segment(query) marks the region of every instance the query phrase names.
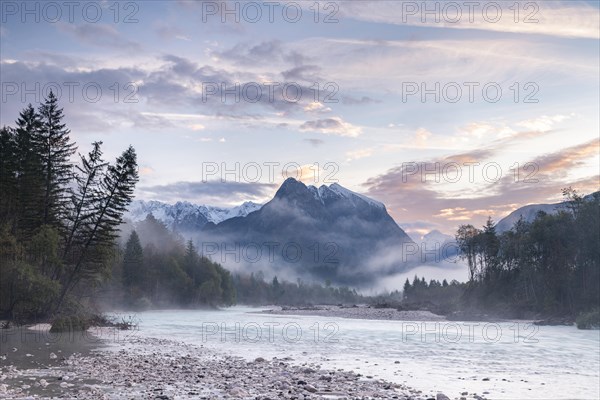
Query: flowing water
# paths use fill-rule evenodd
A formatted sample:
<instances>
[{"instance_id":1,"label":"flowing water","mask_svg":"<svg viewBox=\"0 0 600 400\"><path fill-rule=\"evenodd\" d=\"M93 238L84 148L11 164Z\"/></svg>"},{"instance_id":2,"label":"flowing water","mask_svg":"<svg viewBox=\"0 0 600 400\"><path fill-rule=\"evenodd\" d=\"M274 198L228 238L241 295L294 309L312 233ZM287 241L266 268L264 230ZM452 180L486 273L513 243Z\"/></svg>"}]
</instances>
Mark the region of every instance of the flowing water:
<instances>
[{"instance_id":1,"label":"flowing water","mask_svg":"<svg viewBox=\"0 0 600 400\"><path fill-rule=\"evenodd\" d=\"M480 323L468 322L434 322L380 321L307 316L260 314L258 309L235 307L219 311L151 311L138 314L140 329L137 335L166 338L204 346L252 360L256 358L291 357L295 363L314 362L326 368L339 368L408 385L427 393L443 392L452 398L458 396L463 392L476 393L491 399L600 399L600 331L581 331L574 327L560 326L546 326L538 327L522 322Z\"/></svg>"}]
</instances>

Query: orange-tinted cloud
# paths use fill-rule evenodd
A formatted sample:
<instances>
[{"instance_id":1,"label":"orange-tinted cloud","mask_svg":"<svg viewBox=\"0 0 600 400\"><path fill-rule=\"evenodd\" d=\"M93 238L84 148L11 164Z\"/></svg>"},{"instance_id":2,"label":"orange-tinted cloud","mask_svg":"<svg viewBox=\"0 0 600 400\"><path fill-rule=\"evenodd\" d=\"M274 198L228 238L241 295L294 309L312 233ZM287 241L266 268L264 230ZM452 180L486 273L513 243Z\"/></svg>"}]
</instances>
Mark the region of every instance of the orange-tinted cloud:
<instances>
[{"instance_id":1,"label":"orange-tinted cloud","mask_svg":"<svg viewBox=\"0 0 600 400\"><path fill-rule=\"evenodd\" d=\"M393 216L400 226L422 230L424 225L452 234L460 223L471 223L481 226L490 215L496 222L515 209L524 205L559 200L562 188L571 186L586 194L597 191L600 183L600 175L575 179L570 177L569 173L594 157L598 158L600 143L597 138L559 151L535 158L530 162L537 166L536 172L529 181L525 181L523 175L517 180L512 172L505 171L502 177L492 182L481 181L451 191L454 187L447 182L436 182L427 175L425 180L419 172L414 172L416 163L406 163L383 174L369 179L363 184L367 194L385 203ZM478 162L482 164L497 152L491 148L471 151L421 163L418 167L433 170L436 164L442 166L448 163Z\"/></svg>"}]
</instances>

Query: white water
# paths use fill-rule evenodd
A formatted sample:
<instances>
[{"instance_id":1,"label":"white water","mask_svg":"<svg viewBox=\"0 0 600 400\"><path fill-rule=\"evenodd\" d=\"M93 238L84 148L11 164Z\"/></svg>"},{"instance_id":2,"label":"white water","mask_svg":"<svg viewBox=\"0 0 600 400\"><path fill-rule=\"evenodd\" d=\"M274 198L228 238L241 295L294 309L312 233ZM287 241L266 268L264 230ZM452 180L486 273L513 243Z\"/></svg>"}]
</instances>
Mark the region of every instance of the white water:
<instances>
[{"instance_id":1,"label":"white water","mask_svg":"<svg viewBox=\"0 0 600 400\"><path fill-rule=\"evenodd\" d=\"M140 330L137 335L165 338L201 345L246 358L292 357L295 362L315 362L326 368L339 368L408 385L427 393L443 392L450 397L460 396L461 392L477 393L491 399L596 399L600 398L600 331L580 331L573 327L536 327L523 323L481 324L456 322L427 322L378 321L306 316L281 316L252 313L258 309L236 307L221 311L152 311L139 314Z\"/></svg>"}]
</instances>

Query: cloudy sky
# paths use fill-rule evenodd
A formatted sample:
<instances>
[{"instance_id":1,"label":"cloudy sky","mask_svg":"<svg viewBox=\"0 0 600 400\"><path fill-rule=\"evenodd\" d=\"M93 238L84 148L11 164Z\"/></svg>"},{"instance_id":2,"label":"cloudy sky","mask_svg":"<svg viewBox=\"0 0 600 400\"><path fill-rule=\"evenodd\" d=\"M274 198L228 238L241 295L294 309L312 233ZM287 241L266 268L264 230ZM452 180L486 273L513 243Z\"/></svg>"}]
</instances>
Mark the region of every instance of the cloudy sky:
<instances>
[{"instance_id":1,"label":"cloudy sky","mask_svg":"<svg viewBox=\"0 0 600 400\"><path fill-rule=\"evenodd\" d=\"M51 88L59 92L69 128L83 153L92 141L103 140L107 156L113 157L131 143L139 153L141 178L136 196L170 202L182 200L214 205L235 205L247 200L263 202L269 199L286 176L298 177L308 184L328 184L334 182L383 202L401 227L416 236L436 228L451 235L460 223L483 224L488 215L497 220L520 205L559 200L562 187L572 186L585 194L599 189L599 10L597 1L513 2L429 2L425 10L420 2L382 1L212 2L158 1L132 2L2 2L1 41L2 125L13 125L19 111L28 103L36 103Z\"/></svg>"}]
</instances>

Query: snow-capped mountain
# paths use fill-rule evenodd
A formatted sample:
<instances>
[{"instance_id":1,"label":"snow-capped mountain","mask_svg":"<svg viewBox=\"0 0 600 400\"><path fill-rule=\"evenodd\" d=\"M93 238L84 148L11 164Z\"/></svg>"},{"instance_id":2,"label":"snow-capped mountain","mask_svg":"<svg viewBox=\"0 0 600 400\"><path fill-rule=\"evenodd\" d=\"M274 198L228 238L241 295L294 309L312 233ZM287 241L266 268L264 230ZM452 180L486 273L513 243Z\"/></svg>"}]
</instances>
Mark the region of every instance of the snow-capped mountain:
<instances>
[{"instance_id":1,"label":"snow-capped mountain","mask_svg":"<svg viewBox=\"0 0 600 400\"><path fill-rule=\"evenodd\" d=\"M355 193L337 184L325 185L315 188L289 177L281 186L273 198L259 210L239 218L232 218L217 224L208 223L199 234L200 241L207 243L227 244L220 247L221 253L211 255L229 267L249 269L268 268L291 271L311 278L326 279L339 283L367 283L382 274L398 272L407 261L401 258L402 246L413 242L388 214L384 205L363 195ZM375 270L373 260L393 251L398 253L397 260L384 267ZM230 256L230 249L241 249L238 257ZM244 257L250 251L258 254L255 259Z\"/></svg>"},{"instance_id":2,"label":"snow-capped mountain","mask_svg":"<svg viewBox=\"0 0 600 400\"><path fill-rule=\"evenodd\" d=\"M156 201L133 201L125 217L133 222L143 221L149 213L173 230L192 240L203 254L233 270L270 271L285 276L322 280L327 279L340 284L367 284L382 275L396 273L404 269L409 261L403 254L403 246L414 243L389 215L384 204L347 189L336 183L317 187L307 185L290 177L284 182L270 201L263 205L248 202L233 208L214 207L181 202L172 205Z\"/></svg>"},{"instance_id":3,"label":"snow-capped mountain","mask_svg":"<svg viewBox=\"0 0 600 400\"><path fill-rule=\"evenodd\" d=\"M363 195L351 191L336 183L334 183L329 186L323 185L318 188L311 185L306 188L313 194L314 198L324 204L330 198L342 198L350 201L356 205L364 205L365 203L368 205L377 207L385 210L385 206L381 203Z\"/></svg>"},{"instance_id":4,"label":"snow-capped mountain","mask_svg":"<svg viewBox=\"0 0 600 400\"><path fill-rule=\"evenodd\" d=\"M171 229L179 231L194 231L202 229L209 222L217 224L231 218L245 216L252 212L260 209L262 205L248 201L238 206L228 208L193 204L188 202L178 202L174 204L169 204L158 201L151 201L135 200L130 205L125 217L133 222L137 222L145 219L148 214L152 214L157 219L161 221Z\"/></svg>"}]
</instances>

